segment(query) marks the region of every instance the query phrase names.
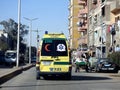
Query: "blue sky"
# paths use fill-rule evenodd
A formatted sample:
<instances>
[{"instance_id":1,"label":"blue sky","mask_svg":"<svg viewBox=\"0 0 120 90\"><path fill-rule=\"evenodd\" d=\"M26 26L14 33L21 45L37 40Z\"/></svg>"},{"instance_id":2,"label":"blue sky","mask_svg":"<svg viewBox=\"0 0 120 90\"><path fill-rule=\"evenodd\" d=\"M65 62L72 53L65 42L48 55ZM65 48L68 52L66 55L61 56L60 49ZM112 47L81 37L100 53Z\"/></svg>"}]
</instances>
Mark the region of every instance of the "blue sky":
<instances>
[{"instance_id":1,"label":"blue sky","mask_svg":"<svg viewBox=\"0 0 120 90\"><path fill-rule=\"evenodd\" d=\"M37 29L40 30L39 34L41 38L43 35L45 33L43 32L47 30L49 32L57 32L57 33L61 32L65 33L66 37L68 37L68 18L69 12L68 10L69 0L21 0L21 23L29 26L30 24L31 23L27 20L23 18L25 17L31 19L38 18L38 19L33 21L32 24L32 29L35 30ZM11 18L17 22L18 14L18 0L0 0L0 21L5 20L9 20L7 19ZM35 46L36 46L36 42L35 41L36 37L36 33L34 32L32 32L32 45ZM1 25L0 28L1 29L2 29ZM29 41L28 39L27 41Z\"/></svg>"}]
</instances>

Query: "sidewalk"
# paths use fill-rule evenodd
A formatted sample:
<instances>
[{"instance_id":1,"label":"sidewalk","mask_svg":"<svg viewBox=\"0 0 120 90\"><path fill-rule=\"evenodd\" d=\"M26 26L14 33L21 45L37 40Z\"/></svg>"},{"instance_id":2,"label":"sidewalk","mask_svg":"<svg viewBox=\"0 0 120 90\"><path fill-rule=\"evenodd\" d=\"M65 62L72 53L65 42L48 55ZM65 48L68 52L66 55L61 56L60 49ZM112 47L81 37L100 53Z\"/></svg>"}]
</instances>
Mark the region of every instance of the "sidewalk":
<instances>
[{"instance_id":1,"label":"sidewalk","mask_svg":"<svg viewBox=\"0 0 120 90\"><path fill-rule=\"evenodd\" d=\"M0 65L0 84L1 84L7 81L17 75L21 73L23 72L21 71L24 71L34 66L33 64L27 64L22 66L16 67L7 67L3 65Z\"/></svg>"}]
</instances>

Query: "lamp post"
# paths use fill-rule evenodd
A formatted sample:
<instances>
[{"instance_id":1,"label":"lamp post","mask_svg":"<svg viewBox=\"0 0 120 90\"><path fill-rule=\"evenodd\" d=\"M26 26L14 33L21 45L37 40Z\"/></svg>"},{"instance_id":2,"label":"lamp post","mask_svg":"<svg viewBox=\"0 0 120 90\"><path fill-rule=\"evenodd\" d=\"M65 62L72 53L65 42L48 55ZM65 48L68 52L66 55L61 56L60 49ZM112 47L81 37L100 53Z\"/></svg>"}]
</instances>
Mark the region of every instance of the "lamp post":
<instances>
[{"instance_id":1,"label":"lamp post","mask_svg":"<svg viewBox=\"0 0 120 90\"><path fill-rule=\"evenodd\" d=\"M20 30L20 25L21 13L21 0L18 0L18 28L17 41L17 56L16 67L20 66L19 65L19 42L20 34L19 36Z\"/></svg>"},{"instance_id":2,"label":"lamp post","mask_svg":"<svg viewBox=\"0 0 120 90\"><path fill-rule=\"evenodd\" d=\"M32 25L32 21L39 19L37 18L30 19L25 17L24 18L29 21L30 21L30 25L29 36L29 64L31 64L31 37Z\"/></svg>"},{"instance_id":3,"label":"lamp post","mask_svg":"<svg viewBox=\"0 0 120 90\"><path fill-rule=\"evenodd\" d=\"M37 46L36 57L36 61L38 61L38 52L39 40L40 37L38 33L39 32L42 30L39 31L38 29L36 30L32 30L35 32L37 32Z\"/></svg>"}]
</instances>

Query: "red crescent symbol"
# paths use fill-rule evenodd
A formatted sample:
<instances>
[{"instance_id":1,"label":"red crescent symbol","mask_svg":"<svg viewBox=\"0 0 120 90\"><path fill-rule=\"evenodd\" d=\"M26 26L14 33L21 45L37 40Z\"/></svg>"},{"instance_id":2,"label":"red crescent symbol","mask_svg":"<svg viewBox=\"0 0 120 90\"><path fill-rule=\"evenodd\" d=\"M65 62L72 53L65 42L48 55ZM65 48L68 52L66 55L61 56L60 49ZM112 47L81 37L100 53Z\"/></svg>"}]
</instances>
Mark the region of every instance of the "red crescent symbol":
<instances>
[{"instance_id":1,"label":"red crescent symbol","mask_svg":"<svg viewBox=\"0 0 120 90\"><path fill-rule=\"evenodd\" d=\"M46 52L47 51L51 51L48 49L48 46L50 46L50 44L46 44L45 47Z\"/></svg>"}]
</instances>

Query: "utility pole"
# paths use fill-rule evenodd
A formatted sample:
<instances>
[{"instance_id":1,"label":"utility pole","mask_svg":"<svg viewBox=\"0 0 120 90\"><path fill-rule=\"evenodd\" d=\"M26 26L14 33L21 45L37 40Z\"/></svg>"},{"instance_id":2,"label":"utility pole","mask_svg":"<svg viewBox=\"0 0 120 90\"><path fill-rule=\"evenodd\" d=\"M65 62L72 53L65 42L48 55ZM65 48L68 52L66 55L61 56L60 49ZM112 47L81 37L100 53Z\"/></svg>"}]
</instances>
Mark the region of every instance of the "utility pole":
<instances>
[{"instance_id":1,"label":"utility pole","mask_svg":"<svg viewBox=\"0 0 120 90\"><path fill-rule=\"evenodd\" d=\"M19 65L19 44L20 40L19 42L20 34L19 36L20 30L20 25L21 13L21 0L18 0L18 28L17 41L17 56L16 67L20 66Z\"/></svg>"},{"instance_id":2,"label":"utility pole","mask_svg":"<svg viewBox=\"0 0 120 90\"><path fill-rule=\"evenodd\" d=\"M38 34L38 28L37 30L37 46L36 57L36 61L38 61L38 52L39 40L40 36Z\"/></svg>"}]
</instances>

